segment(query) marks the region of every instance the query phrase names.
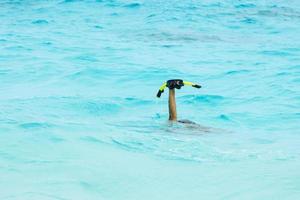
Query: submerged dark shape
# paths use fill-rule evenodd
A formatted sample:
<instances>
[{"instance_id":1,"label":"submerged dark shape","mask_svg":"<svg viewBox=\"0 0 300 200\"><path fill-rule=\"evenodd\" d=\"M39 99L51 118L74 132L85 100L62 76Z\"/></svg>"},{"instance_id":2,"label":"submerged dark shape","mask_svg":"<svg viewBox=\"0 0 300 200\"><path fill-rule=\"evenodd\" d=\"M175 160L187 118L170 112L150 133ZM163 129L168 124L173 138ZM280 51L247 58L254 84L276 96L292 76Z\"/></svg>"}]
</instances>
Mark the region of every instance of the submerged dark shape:
<instances>
[{"instance_id":1,"label":"submerged dark shape","mask_svg":"<svg viewBox=\"0 0 300 200\"><path fill-rule=\"evenodd\" d=\"M185 119L181 120L178 120L178 122L186 124L197 124L195 122Z\"/></svg>"}]
</instances>

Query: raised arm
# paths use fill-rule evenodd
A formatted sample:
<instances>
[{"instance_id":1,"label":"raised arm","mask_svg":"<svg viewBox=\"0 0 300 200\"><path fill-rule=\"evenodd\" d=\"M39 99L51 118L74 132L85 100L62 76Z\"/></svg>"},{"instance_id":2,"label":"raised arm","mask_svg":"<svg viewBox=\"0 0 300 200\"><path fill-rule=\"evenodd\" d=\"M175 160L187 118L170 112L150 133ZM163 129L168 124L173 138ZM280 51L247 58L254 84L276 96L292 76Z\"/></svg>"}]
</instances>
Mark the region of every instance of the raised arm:
<instances>
[{"instance_id":1,"label":"raised arm","mask_svg":"<svg viewBox=\"0 0 300 200\"><path fill-rule=\"evenodd\" d=\"M176 103L175 96L175 89L169 89L169 102L168 100L169 108L169 120L173 121L177 121Z\"/></svg>"}]
</instances>

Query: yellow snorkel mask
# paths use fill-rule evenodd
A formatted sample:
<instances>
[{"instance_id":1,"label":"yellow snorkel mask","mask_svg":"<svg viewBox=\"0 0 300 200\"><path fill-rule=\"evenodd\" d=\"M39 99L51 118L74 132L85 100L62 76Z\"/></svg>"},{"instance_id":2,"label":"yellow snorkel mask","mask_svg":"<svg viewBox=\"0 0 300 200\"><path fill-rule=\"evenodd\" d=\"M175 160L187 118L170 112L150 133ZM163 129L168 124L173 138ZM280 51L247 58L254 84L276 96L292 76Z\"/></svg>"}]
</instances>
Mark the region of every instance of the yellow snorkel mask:
<instances>
[{"instance_id":1,"label":"yellow snorkel mask","mask_svg":"<svg viewBox=\"0 0 300 200\"><path fill-rule=\"evenodd\" d=\"M160 86L159 90L157 94L158 99L164 91L164 90L167 86L169 89L175 89L173 88L179 89L183 86L187 85L190 86L197 88L201 88L201 86L197 84L191 83L193 82L184 81L180 79L174 79L170 80L166 81L168 82L163 83L161 87Z\"/></svg>"}]
</instances>

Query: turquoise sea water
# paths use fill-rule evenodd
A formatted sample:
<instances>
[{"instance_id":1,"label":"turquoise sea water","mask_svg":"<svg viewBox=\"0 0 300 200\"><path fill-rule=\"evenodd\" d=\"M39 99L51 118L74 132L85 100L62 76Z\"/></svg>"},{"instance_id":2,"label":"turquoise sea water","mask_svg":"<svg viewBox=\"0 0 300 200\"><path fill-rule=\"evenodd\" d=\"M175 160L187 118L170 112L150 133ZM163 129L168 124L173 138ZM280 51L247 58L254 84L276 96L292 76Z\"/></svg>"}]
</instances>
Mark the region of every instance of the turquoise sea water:
<instances>
[{"instance_id":1,"label":"turquoise sea water","mask_svg":"<svg viewBox=\"0 0 300 200\"><path fill-rule=\"evenodd\" d=\"M47 0L0 0L0 199L6 200L95 200L105 199L120 200L160 199L167 200L185 199L190 200L206 199L239 200L250 199L295 200L300 198L300 2L296 0L242 0L204 1L154 0L127 1L123 0ZM192 120L203 126L211 127L212 131L208 134L196 128L168 123L167 90L159 100L155 96L158 88L166 79L178 78L199 83L204 87L200 91L187 86L176 92L179 118Z\"/></svg>"}]
</instances>

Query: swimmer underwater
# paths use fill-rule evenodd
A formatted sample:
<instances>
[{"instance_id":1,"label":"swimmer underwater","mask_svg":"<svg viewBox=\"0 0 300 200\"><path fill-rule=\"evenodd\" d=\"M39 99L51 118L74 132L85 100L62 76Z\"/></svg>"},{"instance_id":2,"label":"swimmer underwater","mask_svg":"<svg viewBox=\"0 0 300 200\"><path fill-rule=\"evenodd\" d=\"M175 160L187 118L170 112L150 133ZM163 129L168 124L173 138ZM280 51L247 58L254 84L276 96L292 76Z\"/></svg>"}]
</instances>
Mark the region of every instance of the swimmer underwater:
<instances>
[{"instance_id":1,"label":"swimmer underwater","mask_svg":"<svg viewBox=\"0 0 300 200\"><path fill-rule=\"evenodd\" d=\"M169 112L169 121L176 122L192 124L196 124L194 122L187 120L177 120L176 102L175 97L175 88L177 89L181 89L181 87L187 85L197 88L201 88L201 86L193 83L192 82L184 81L180 79L171 79L173 80L169 80L162 85L159 89L158 94L157 92L157 96L159 99L162 93L163 93L165 88L168 87L169 89L169 98L168 102Z\"/></svg>"}]
</instances>

